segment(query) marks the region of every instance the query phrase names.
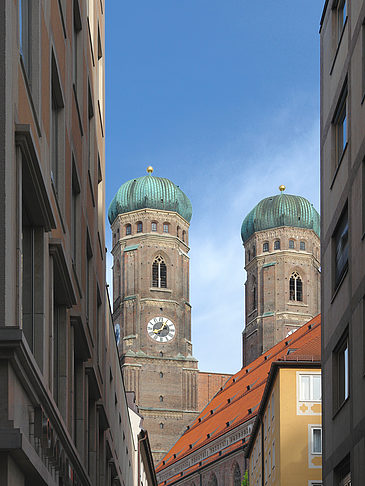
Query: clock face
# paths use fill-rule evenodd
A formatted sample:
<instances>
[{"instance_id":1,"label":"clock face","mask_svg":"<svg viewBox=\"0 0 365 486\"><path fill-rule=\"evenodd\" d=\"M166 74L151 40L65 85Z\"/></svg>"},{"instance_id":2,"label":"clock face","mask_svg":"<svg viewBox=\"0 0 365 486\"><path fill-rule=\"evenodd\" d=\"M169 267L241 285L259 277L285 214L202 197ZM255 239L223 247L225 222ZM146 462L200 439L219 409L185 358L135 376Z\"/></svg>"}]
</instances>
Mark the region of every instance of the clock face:
<instances>
[{"instance_id":1,"label":"clock face","mask_svg":"<svg viewBox=\"0 0 365 486\"><path fill-rule=\"evenodd\" d=\"M173 339L175 335L176 330L174 325L172 321L165 317L159 316L160 317L155 317L150 320L147 325L147 331L150 337L154 340L161 343L165 343Z\"/></svg>"},{"instance_id":2,"label":"clock face","mask_svg":"<svg viewBox=\"0 0 365 486\"><path fill-rule=\"evenodd\" d=\"M121 325L117 324L115 326L115 333L116 337L117 345L119 345L120 339L120 326Z\"/></svg>"}]
</instances>

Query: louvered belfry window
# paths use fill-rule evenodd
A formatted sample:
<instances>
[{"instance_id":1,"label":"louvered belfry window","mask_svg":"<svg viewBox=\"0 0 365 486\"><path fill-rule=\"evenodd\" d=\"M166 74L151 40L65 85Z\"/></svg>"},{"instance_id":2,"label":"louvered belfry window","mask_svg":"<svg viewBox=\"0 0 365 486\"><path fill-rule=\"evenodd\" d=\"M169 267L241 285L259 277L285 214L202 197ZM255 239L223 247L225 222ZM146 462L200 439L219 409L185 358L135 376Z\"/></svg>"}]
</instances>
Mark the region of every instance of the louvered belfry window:
<instances>
[{"instance_id":1,"label":"louvered belfry window","mask_svg":"<svg viewBox=\"0 0 365 486\"><path fill-rule=\"evenodd\" d=\"M157 256L154 261L152 267L152 285L153 287L162 288L167 288L167 270L166 265L163 258L161 256Z\"/></svg>"},{"instance_id":2,"label":"louvered belfry window","mask_svg":"<svg viewBox=\"0 0 365 486\"><path fill-rule=\"evenodd\" d=\"M292 273L290 280L290 285L289 283L290 289L290 300L297 301L302 301L303 299L303 292L302 281L300 276L297 271Z\"/></svg>"}]
</instances>

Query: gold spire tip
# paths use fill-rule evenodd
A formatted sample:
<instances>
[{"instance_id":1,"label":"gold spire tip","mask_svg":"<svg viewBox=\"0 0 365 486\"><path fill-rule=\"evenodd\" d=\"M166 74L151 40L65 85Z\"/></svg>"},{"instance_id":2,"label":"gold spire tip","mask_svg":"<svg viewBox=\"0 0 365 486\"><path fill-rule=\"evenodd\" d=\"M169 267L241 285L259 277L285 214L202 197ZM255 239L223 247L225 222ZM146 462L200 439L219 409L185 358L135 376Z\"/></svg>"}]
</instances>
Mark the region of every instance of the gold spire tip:
<instances>
[{"instance_id":1,"label":"gold spire tip","mask_svg":"<svg viewBox=\"0 0 365 486\"><path fill-rule=\"evenodd\" d=\"M284 190L285 191L286 188L285 185L281 185L280 184L279 189L281 192L282 194Z\"/></svg>"},{"instance_id":2,"label":"gold spire tip","mask_svg":"<svg viewBox=\"0 0 365 486\"><path fill-rule=\"evenodd\" d=\"M152 174L153 172L153 167L152 166L148 166L147 168L147 172L148 174Z\"/></svg>"}]
</instances>

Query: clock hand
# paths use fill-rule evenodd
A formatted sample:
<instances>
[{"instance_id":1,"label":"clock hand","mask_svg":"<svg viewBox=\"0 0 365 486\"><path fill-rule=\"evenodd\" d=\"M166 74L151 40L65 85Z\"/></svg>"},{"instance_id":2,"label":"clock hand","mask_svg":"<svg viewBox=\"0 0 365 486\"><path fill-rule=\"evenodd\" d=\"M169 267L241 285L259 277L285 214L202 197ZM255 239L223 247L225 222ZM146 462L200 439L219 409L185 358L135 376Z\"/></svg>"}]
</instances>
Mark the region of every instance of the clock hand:
<instances>
[{"instance_id":1,"label":"clock hand","mask_svg":"<svg viewBox=\"0 0 365 486\"><path fill-rule=\"evenodd\" d=\"M156 334L160 333L167 325L167 321L166 319L165 323L163 323L162 327L158 329L152 331Z\"/></svg>"}]
</instances>

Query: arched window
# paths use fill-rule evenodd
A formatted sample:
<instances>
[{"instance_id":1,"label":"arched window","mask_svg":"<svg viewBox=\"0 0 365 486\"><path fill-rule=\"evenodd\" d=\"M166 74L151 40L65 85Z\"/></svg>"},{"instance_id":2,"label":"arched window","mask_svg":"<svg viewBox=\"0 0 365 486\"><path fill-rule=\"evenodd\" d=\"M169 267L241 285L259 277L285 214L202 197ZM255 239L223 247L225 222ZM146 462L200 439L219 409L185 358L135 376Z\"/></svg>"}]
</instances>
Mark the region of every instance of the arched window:
<instances>
[{"instance_id":1,"label":"arched window","mask_svg":"<svg viewBox=\"0 0 365 486\"><path fill-rule=\"evenodd\" d=\"M156 222L152 222L151 225L151 230L152 232L156 232L157 230L157 224Z\"/></svg>"},{"instance_id":2,"label":"arched window","mask_svg":"<svg viewBox=\"0 0 365 486\"><path fill-rule=\"evenodd\" d=\"M290 300L295 301L302 301L303 299L303 288L302 281L299 274L296 271L291 275L290 280Z\"/></svg>"},{"instance_id":3,"label":"arched window","mask_svg":"<svg viewBox=\"0 0 365 486\"><path fill-rule=\"evenodd\" d=\"M127 235L131 235L131 224L127 224L125 227L126 236Z\"/></svg>"},{"instance_id":4,"label":"arched window","mask_svg":"<svg viewBox=\"0 0 365 486\"><path fill-rule=\"evenodd\" d=\"M289 240L289 249L294 249L294 240Z\"/></svg>"},{"instance_id":5,"label":"arched window","mask_svg":"<svg viewBox=\"0 0 365 486\"><path fill-rule=\"evenodd\" d=\"M157 256L154 261L152 267L152 287L163 288L167 288L167 270L166 265L163 258L161 256Z\"/></svg>"},{"instance_id":6,"label":"arched window","mask_svg":"<svg viewBox=\"0 0 365 486\"><path fill-rule=\"evenodd\" d=\"M164 223L163 226L163 232L165 233L169 233L169 225L168 223Z\"/></svg>"},{"instance_id":7,"label":"arched window","mask_svg":"<svg viewBox=\"0 0 365 486\"><path fill-rule=\"evenodd\" d=\"M160 426L160 428L163 429L164 427L164 425L161 421Z\"/></svg>"},{"instance_id":8,"label":"arched window","mask_svg":"<svg viewBox=\"0 0 365 486\"><path fill-rule=\"evenodd\" d=\"M263 245L263 252L268 252L269 250L269 244L268 242L264 242Z\"/></svg>"},{"instance_id":9,"label":"arched window","mask_svg":"<svg viewBox=\"0 0 365 486\"><path fill-rule=\"evenodd\" d=\"M159 400L161 402L163 402L163 397L164 396L160 395Z\"/></svg>"},{"instance_id":10,"label":"arched window","mask_svg":"<svg viewBox=\"0 0 365 486\"><path fill-rule=\"evenodd\" d=\"M305 251L306 247L305 248L305 243L306 242L302 241L300 243L300 250Z\"/></svg>"},{"instance_id":11,"label":"arched window","mask_svg":"<svg viewBox=\"0 0 365 486\"><path fill-rule=\"evenodd\" d=\"M239 467L237 463L236 463L234 468L233 479L233 486L241 486L241 472Z\"/></svg>"},{"instance_id":12,"label":"arched window","mask_svg":"<svg viewBox=\"0 0 365 486\"><path fill-rule=\"evenodd\" d=\"M216 475L213 472L212 475L210 477L209 481L208 486L218 486L218 483Z\"/></svg>"},{"instance_id":13,"label":"arched window","mask_svg":"<svg viewBox=\"0 0 365 486\"><path fill-rule=\"evenodd\" d=\"M142 222L137 222L137 233L141 233L143 229L143 227Z\"/></svg>"},{"instance_id":14,"label":"arched window","mask_svg":"<svg viewBox=\"0 0 365 486\"><path fill-rule=\"evenodd\" d=\"M186 234L185 230L183 230L182 235L182 240L184 243L186 238Z\"/></svg>"},{"instance_id":15,"label":"arched window","mask_svg":"<svg viewBox=\"0 0 365 486\"><path fill-rule=\"evenodd\" d=\"M274 250L280 250L280 240L276 240L274 243Z\"/></svg>"}]
</instances>

